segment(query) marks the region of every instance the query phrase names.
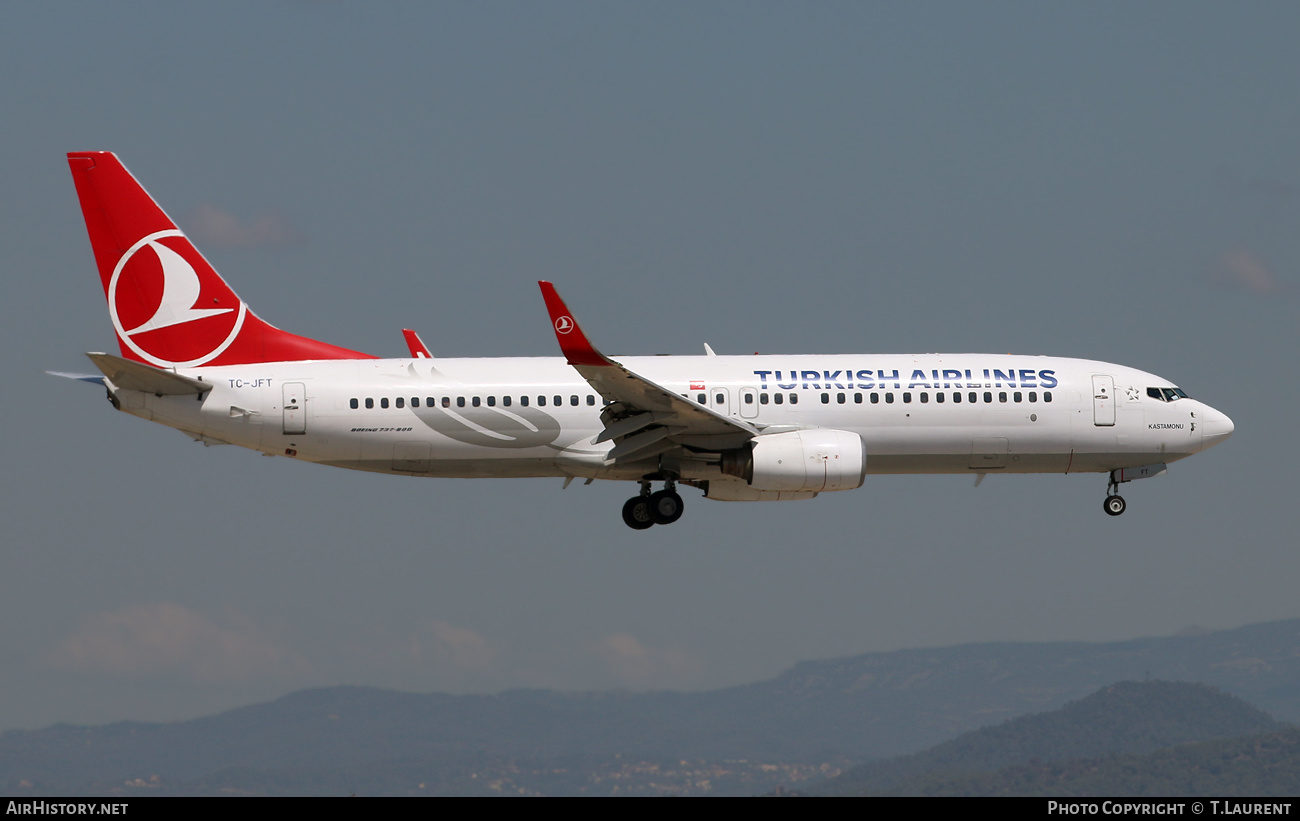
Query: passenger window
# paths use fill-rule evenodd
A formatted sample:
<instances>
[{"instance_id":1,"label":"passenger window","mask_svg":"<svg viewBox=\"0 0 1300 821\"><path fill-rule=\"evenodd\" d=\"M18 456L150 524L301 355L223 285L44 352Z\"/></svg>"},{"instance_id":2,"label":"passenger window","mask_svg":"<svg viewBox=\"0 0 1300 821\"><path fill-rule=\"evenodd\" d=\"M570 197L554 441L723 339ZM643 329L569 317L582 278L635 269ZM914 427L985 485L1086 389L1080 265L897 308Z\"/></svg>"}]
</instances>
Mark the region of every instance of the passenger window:
<instances>
[{"instance_id":1,"label":"passenger window","mask_svg":"<svg viewBox=\"0 0 1300 821\"><path fill-rule=\"evenodd\" d=\"M374 409L374 402L373 398L365 398L365 405L367 409Z\"/></svg>"},{"instance_id":2,"label":"passenger window","mask_svg":"<svg viewBox=\"0 0 1300 821\"><path fill-rule=\"evenodd\" d=\"M586 400L586 404L589 406L593 406L596 404L594 395L587 395Z\"/></svg>"},{"instance_id":3,"label":"passenger window","mask_svg":"<svg viewBox=\"0 0 1300 821\"><path fill-rule=\"evenodd\" d=\"M846 395L843 393L837 393L837 404L845 404L846 400Z\"/></svg>"},{"instance_id":4,"label":"passenger window","mask_svg":"<svg viewBox=\"0 0 1300 821\"><path fill-rule=\"evenodd\" d=\"M697 394L696 401L700 404L706 404L707 400L707 396L702 393Z\"/></svg>"},{"instance_id":5,"label":"passenger window","mask_svg":"<svg viewBox=\"0 0 1300 821\"><path fill-rule=\"evenodd\" d=\"M1028 393L1028 401L1031 403L1037 403L1037 392L1032 391Z\"/></svg>"},{"instance_id":6,"label":"passenger window","mask_svg":"<svg viewBox=\"0 0 1300 821\"><path fill-rule=\"evenodd\" d=\"M456 403L457 407L461 408L465 407L466 402L464 396L458 396L456 399Z\"/></svg>"},{"instance_id":7,"label":"passenger window","mask_svg":"<svg viewBox=\"0 0 1300 821\"><path fill-rule=\"evenodd\" d=\"M863 404L863 394L859 392L854 394L854 400L855 404Z\"/></svg>"},{"instance_id":8,"label":"passenger window","mask_svg":"<svg viewBox=\"0 0 1300 821\"><path fill-rule=\"evenodd\" d=\"M798 404L798 395L795 393L791 393L789 396L789 404Z\"/></svg>"},{"instance_id":9,"label":"passenger window","mask_svg":"<svg viewBox=\"0 0 1300 821\"><path fill-rule=\"evenodd\" d=\"M475 396L471 398L471 403L473 407L481 407L481 400L479 396Z\"/></svg>"},{"instance_id":10,"label":"passenger window","mask_svg":"<svg viewBox=\"0 0 1300 821\"><path fill-rule=\"evenodd\" d=\"M959 392L954 392L952 398L954 403L961 403L962 399L962 394Z\"/></svg>"},{"instance_id":11,"label":"passenger window","mask_svg":"<svg viewBox=\"0 0 1300 821\"><path fill-rule=\"evenodd\" d=\"M553 406L558 407L562 406L563 400L561 395L555 395L552 397L553 403L552 401Z\"/></svg>"},{"instance_id":12,"label":"passenger window","mask_svg":"<svg viewBox=\"0 0 1300 821\"><path fill-rule=\"evenodd\" d=\"M389 400L386 396L380 399L380 407L383 409L387 409L389 406Z\"/></svg>"},{"instance_id":13,"label":"passenger window","mask_svg":"<svg viewBox=\"0 0 1300 821\"><path fill-rule=\"evenodd\" d=\"M752 405L754 402L754 396L750 393L744 393L743 398L744 404L748 405Z\"/></svg>"},{"instance_id":14,"label":"passenger window","mask_svg":"<svg viewBox=\"0 0 1300 821\"><path fill-rule=\"evenodd\" d=\"M441 406L444 408L450 408L450 397L443 397L441 400Z\"/></svg>"},{"instance_id":15,"label":"passenger window","mask_svg":"<svg viewBox=\"0 0 1300 821\"><path fill-rule=\"evenodd\" d=\"M543 407L547 404L545 395L539 395L537 399L537 404L539 407Z\"/></svg>"},{"instance_id":16,"label":"passenger window","mask_svg":"<svg viewBox=\"0 0 1300 821\"><path fill-rule=\"evenodd\" d=\"M824 404L829 404L829 393L821 393L820 395L821 403Z\"/></svg>"},{"instance_id":17,"label":"passenger window","mask_svg":"<svg viewBox=\"0 0 1300 821\"><path fill-rule=\"evenodd\" d=\"M1008 400L1008 394L1004 391L998 394L1000 403L1006 403Z\"/></svg>"},{"instance_id":18,"label":"passenger window","mask_svg":"<svg viewBox=\"0 0 1300 821\"><path fill-rule=\"evenodd\" d=\"M983 395L984 399L982 400L986 403L992 403L992 392L986 391Z\"/></svg>"},{"instance_id":19,"label":"passenger window","mask_svg":"<svg viewBox=\"0 0 1300 821\"><path fill-rule=\"evenodd\" d=\"M879 393L874 392L870 394L870 400L871 404L879 404L880 397Z\"/></svg>"},{"instance_id":20,"label":"passenger window","mask_svg":"<svg viewBox=\"0 0 1300 821\"><path fill-rule=\"evenodd\" d=\"M978 397L977 393L972 391L968 393L968 399L969 403L973 404L978 401Z\"/></svg>"},{"instance_id":21,"label":"passenger window","mask_svg":"<svg viewBox=\"0 0 1300 821\"><path fill-rule=\"evenodd\" d=\"M1047 403L1052 402L1052 395L1050 391L1045 391L1043 395L1043 401Z\"/></svg>"},{"instance_id":22,"label":"passenger window","mask_svg":"<svg viewBox=\"0 0 1300 821\"><path fill-rule=\"evenodd\" d=\"M494 395L487 396L487 405L490 407L494 407L496 403L496 399Z\"/></svg>"},{"instance_id":23,"label":"passenger window","mask_svg":"<svg viewBox=\"0 0 1300 821\"><path fill-rule=\"evenodd\" d=\"M512 404L512 397L508 395L502 396L502 405L505 407L510 407Z\"/></svg>"},{"instance_id":24,"label":"passenger window","mask_svg":"<svg viewBox=\"0 0 1300 821\"><path fill-rule=\"evenodd\" d=\"M359 405L358 399L352 398L349 403L351 409L358 409Z\"/></svg>"},{"instance_id":25,"label":"passenger window","mask_svg":"<svg viewBox=\"0 0 1300 821\"><path fill-rule=\"evenodd\" d=\"M885 395L885 402L888 404L892 404L894 401L894 396L892 392L887 392Z\"/></svg>"},{"instance_id":26,"label":"passenger window","mask_svg":"<svg viewBox=\"0 0 1300 821\"><path fill-rule=\"evenodd\" d=\"M769 395L766 393L761 393L759 399L760 404L765 405L769 403Z\"/></svg>"},{"instance_id":27,"label":"passenger window","mask_svg":"<svg viewBox=\"0 0 1300 821\"><path fill-rule=\"evenodd\" d=\"M404 397L396 397L395 404L396 408L403 408L405 404Z\"/></svg>"},{"instance_id":28,"label":"passenger window","mask_svg":"<svg viewBox=\"0 0 1300 821\"><path fill-rule=\"evenodd\" d=\"M912 399L912 395L911 392L904 392L902 395L903 403L911 403Z\"/></svg>"},{"instance_id":29,"label":"passenger window","mask_svg":"<svg viewBox=\"0 0 1300 821\"><path fill-rule=\"evenodd\" d=\"M425 402L427 407L431 408L435 407L435 397L426 397Z\"/></svg>"},{"instance_id":30,"label":"passenger window","mask_svg":"<svg viewBox=\"0 0 1300 821\"><path fill-rule=\"evenodd\" d=\"M525 407L529 407L529 397L526 395L521 395L520 402L521 406Z\"/></svg>"},{"instance_id":31,"label":"passenger window","mask_svg":"<svg viewBox=\"0 0 1300 821\"><path fill-rule=\"evenodd\" d=\"M411 397L411 408L417 408L420 406L420 402L419 397Z\"/></svg>"},{"instance_id":32,"label":"passenger window","mask_svg":"<svg viewBox=\"0 0 1300 821\"><path fill-rule=\"evenodd\" d=\"M570 400L570 406L578 406L580 401L578 395L571 395Z\"/></svg>"},{"instance_id":33,"label":"passenger window","mask_svg":"<svg viewBox=\"0 0 1300 821\"><path fill-rule=\"evenodd\" d=\"M773 395L773 401L777 404L782 404L784 400L784 394L777 393Z\"/></svg>"},{"instance_id":34,"label":"passenger window","mask_svg":"<svg viewBox=\"0 0 1300 821\"><path fill-rule=\"evenodd\" d=\"M919 398L921 403L924 404L928 403L929 400L927 392L921 392Z\"/></svg>"},{"instance_id":35,"label":"passenger window","mask_svg":"<svg viewBox=\"0 0 1300 821\"><path fill-rule=\"evenodd\" d=\"M722 393L715 393L715 404L721 405L725 403L725 395Z\"/></svg>"},{"instance_id":36,"label":"passenger window","mask_svg":"<svg viewBox=\"0 0 1300 821\"><path fill-rule=\"evenodd\" d=\"M941 392L936 392L936 396L935 398L937 403L945 403L945 394Z\"/></svg>"},{"instance_id":37,"label":"passenger window","mask_svg":"<svg viewBox=\"0 0 1300 821\"><path fill-rule=\"evenodd\" d=\"M1013 400L1017 403L1021 403L1023 399L1023 395L1020 391L1016 391L1013 395Z\"/></svg>"}]
</instances>

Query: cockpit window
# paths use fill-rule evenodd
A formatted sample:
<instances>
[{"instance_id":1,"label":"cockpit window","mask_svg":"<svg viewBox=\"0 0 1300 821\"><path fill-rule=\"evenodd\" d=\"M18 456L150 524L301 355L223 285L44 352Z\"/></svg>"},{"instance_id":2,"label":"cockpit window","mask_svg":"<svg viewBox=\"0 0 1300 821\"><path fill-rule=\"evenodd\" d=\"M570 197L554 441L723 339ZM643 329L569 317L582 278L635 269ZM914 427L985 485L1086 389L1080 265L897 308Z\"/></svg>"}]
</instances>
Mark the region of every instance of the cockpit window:
<instances>
[{"instance_id":1,"label":"cockpit window","mask_svg":"<svg viewBox=\"0 0 1300 821\"><path fill-rule=\"evenodd\" d=\"M1146 390L1148 397L1156 399L1160 401L1171 402L1181 398L1190 398L1186 392L1181 389L1167 387L1163 388L1149 387Z\"/></svg>"}]
</instances>

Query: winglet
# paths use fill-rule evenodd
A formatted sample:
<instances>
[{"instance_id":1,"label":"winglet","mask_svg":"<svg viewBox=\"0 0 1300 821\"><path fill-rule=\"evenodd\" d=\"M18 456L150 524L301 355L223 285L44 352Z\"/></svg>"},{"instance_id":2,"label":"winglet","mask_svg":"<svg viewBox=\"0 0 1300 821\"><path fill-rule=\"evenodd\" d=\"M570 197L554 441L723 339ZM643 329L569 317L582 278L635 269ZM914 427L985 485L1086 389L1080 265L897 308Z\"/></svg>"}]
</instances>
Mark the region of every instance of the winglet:
<instances>
[{"instance_id":1,"label":"winglet","mask_svg":"<svg viewBox=\"0 0 1300 821\"><path fill-rule=\"evenodd\" d=\"M403 334L410 353L413 358L422 359L433 359L431 353L414 330L410 329L403 329Z\"/></svg>"},{"instance_id":2,"label":"winglet","mask_svg":"<svg viewBox=\"0 0 1300 821\"><path fill-rule=\"evenodd\" d=\"M611 362L594 348L574 319L552 283L545 281L538 281L540 286L560 348L570 365L608 366Z\"/></svg>"}]
</instances>

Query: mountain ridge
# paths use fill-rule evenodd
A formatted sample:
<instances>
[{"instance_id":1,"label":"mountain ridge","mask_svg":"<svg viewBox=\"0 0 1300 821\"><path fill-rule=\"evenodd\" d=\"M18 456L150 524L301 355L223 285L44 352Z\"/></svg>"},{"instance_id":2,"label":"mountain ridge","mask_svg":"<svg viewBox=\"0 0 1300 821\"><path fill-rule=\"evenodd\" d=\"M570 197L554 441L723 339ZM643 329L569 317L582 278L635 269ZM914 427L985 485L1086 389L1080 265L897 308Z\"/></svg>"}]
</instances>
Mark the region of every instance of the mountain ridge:
<instances>
[{"instance_id":1,"label":"mountain ridge","mask_svg":"<svg viewBox=\"0 0 1300 821\"><path fill-rule=\"evenodd\" d=\"M1113 682L1148 678L1205 683L1242 698L1284 720L1300 721L1300 622L1298 618L1200 635L1137 639L1118 642L986 643L894 651L799 663L770 680L704 692L557 692L529 689L482 695L404 693L363 686L315 688L206 717L171 723L122 722L94 727L60 725L40 730L13 730L0 734L0 785L26 782L68 785L129 780L157 774L182 781L237 767L305 768L436 755L576 757L626 755L688 759L798 762L865 761L912 753L1006 718L1055 709Z\"/></svg>"}]
</instances>

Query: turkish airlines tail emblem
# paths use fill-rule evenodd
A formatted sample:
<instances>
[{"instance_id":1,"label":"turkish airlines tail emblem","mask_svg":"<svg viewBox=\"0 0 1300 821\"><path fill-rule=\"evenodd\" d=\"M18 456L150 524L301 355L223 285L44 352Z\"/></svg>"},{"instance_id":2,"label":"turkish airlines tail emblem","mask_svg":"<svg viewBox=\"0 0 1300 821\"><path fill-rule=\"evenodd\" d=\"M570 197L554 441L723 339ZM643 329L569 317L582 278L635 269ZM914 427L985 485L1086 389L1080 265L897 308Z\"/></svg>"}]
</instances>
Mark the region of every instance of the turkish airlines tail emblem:
<instances>
[{"instance_id":1,"label":"turkish airlines tail emblem","mask_svg":"<svg viewBox=\"0 0 1300 821\"><path fill-rule=\"evenodd\" d=\"M129 337L144 331L153 330L232 312L233 308L197 308L201 286L197 272L183 257L158 242L149 242L143 247L148 247L156 254L161 265L164 279L161 300L153 316L142 324L125 332Z\"/></svg>"},{"instance_id":2,"label":"turkish airlines tail emblem","mask_svg":"<svg viewBox=\"0 0 1300 821\"><path fill-rule=\"evenodd\" d=\"M191 367L281 361L372 358L361 353L303 337L275 328L254 315L113 153L78 152L67 155L123 357L161 367Z\"/></svg>"}]
</instances>

